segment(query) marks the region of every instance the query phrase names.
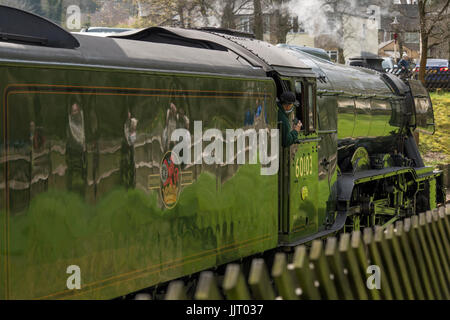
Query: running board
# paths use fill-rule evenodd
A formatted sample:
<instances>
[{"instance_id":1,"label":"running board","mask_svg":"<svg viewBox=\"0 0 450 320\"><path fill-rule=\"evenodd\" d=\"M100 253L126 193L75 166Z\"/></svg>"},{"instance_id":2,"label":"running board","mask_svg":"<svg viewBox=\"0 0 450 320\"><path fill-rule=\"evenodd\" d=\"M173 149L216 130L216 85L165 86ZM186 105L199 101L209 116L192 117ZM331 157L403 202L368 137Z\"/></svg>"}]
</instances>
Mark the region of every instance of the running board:
<instances>
[{"instance_id":1,"label":"running board","mask_svg":"<svg viewBox=\"0 0 450 320\"><path fill-rule=\"evenodd\" d=\"M347 216L348 215L344 212L339 212L334 223L331 227L330 229L327 229L300 239L296 241L291 243L287 243L281 242L279 243L278 247L294 247L316 239L330 234L339 230L343 228L345 224Z\"/></svg>"}]
</instances>

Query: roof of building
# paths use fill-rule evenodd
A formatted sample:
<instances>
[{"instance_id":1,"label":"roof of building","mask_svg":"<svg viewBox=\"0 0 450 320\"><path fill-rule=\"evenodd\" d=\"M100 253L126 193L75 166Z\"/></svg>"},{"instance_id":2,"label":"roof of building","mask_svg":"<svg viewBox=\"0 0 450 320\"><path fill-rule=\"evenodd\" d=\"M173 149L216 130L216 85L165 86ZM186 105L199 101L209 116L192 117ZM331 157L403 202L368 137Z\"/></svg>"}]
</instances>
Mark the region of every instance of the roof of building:
<instances>
[{"instance_id":1,"label":"roof of building","mask_svg":"<svg viewBox=\"0 0 450 320\"><path fill-rule=\"evenodd\" d=\"M405 47L410 50L415 51L419 51L420 49L420 45L415 43L403 43L403 47ZM381 50L392 44L393 44L394 40L390 40L379 44L379 50Z\"/></svg>"}]
</instances>

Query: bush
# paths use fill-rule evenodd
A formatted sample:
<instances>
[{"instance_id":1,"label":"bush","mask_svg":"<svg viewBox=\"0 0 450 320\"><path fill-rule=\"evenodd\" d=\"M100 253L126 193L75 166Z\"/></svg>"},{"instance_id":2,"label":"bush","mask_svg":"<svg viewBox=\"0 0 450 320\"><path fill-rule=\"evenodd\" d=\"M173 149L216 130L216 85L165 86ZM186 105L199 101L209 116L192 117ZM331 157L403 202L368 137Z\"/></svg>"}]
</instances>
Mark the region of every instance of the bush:
<instances>
[{"instance_id":1,"label":"bush","mask_svg":"<svg viewBox=\"0 0 450 320\"><path fill-rule=\"evenodd\" d=\"M434 135L420 134L419 148L424 158L425 163L428 165L433 165L445 163L450 163L450 93L447 93L439 95L435 93L430 94L433 104L435 121L436 131Z\"/></svg>"}]
</instances>

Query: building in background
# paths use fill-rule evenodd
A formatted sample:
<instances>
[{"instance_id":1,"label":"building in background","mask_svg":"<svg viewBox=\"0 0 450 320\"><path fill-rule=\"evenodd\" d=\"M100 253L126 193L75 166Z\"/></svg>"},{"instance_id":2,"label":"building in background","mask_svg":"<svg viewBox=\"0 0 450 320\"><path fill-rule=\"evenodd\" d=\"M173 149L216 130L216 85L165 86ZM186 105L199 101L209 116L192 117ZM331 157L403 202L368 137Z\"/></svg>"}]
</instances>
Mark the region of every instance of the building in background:
<instances>
[{"instance_id":1,"label":"building in background","mask_svg":"<svg viewBox=\"0 0 450 320\"><path fill-rule=\"evenodd\" d=\"M235 15L235 20L236 30L246 33L252 34L254 29L253 23L254 25L253 10L242 10L240 13ZM272 13L266 11L262 13L263 27L263 40L271 43L271 19Z\"/></svg>"},{"instance_id":2,"label":"building in background","mask_svg":"<svg viewBox=\"0 0 450 320\"><path fill-rule=\"evenodd\" d=\"M315 47L315 37L306 32L305 28L301 22L299 22L298 16L294 16L292 19L292 29L288 32L287 37L286 43L291 45L295 45L311 47Z\"/></svg>"},{"instance_id":3,"label":"building in background","mask_svg":"<svg viewBox=\"0 0 450 320\"><path fill-rule=\"evenodd\" d=\"M396 56L398 60L400 57L400 53L398 44L396 44L394 40L390 40L379 44L379 56L386 57L392 57ZM402 47L402 54L405 53L412 59L419 59L420 55L418 44L416 46L415 44L411 45L411 43L405 43ZM410 47L411 46L415 49L411 49Z\"/></svg>"},{"instance_id":4,"label":"building in background","mask_svg":"<svg viewBox=\"0 0 450 320\"><path fill-rule=\"evenodd\" d=\"M334 61L338 61L340 50L342 55L341 62L355 56L378 55L378 30L374 23L374 17L362 9L361 12L343 13L339 20L336 17L331 11L326 14L326 22L330 27L324 28L321 33L315 35L307 34L301 25L296 29L293 28L288 34L287 39L287 44L300 45L321 48L327 51L330 57ZM295 17L294 21L299 18Z\"/></svg>"},{"instance_id":5,"label":"building in background","mask_svg":"<svg viewBox=\"0 0 450 320\"><path fill-rule=\"evenodd\" d=\"M417 0L394 0L390 10L381 15L381 24L378 35L379 39L379 56L392 57L396 54L395 58L399 60L405 51L411 59L420 59L420 20ZM445 33L443 33L439 39L438 35L430 38L430 45L428 53L428 58L441 58L450 60L449 43L448 38L445 38ZM441 21L436 22L443 24L443 27L448 29L448 19L447 22Z\"/></svg>"},{"instance_id":6,"label":"building in background","mask_svg":"<svg viewBox=\"0 0 450 320\"><path fill-rule=\"evenodd\" d=\"M379 42L379 55L385 57L391 57L398 61L401 57L403 53L407 53L410 58L417 59L420 57L420 36L419 29L420 25L417 1L413 1L408 3L401 4L400 1L393 1L392 10L381 15L381 23L378 34Z\"/></svg>"}]
</instances>

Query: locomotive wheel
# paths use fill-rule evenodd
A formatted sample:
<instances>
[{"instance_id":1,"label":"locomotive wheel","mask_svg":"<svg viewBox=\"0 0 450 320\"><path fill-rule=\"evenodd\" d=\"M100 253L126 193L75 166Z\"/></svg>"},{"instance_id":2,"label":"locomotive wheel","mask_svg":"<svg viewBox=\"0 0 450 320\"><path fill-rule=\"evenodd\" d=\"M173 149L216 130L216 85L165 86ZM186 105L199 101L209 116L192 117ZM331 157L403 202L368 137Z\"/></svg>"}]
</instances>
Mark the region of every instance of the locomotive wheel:
<instances>
[{"instance_id":1,"label":"locomotive wheel","mask_svg":"<svg viewBox=\"0 0 450 320\"><path fill-rule=\"evenodd\" d=\"M352 169L353 167L353 172L357 172L362 170L366 170L370 169L370 160L369 155L365 147L360 147L358 148L357 148L353 155L351 159Z\"/></svg>"}]
</instances>

